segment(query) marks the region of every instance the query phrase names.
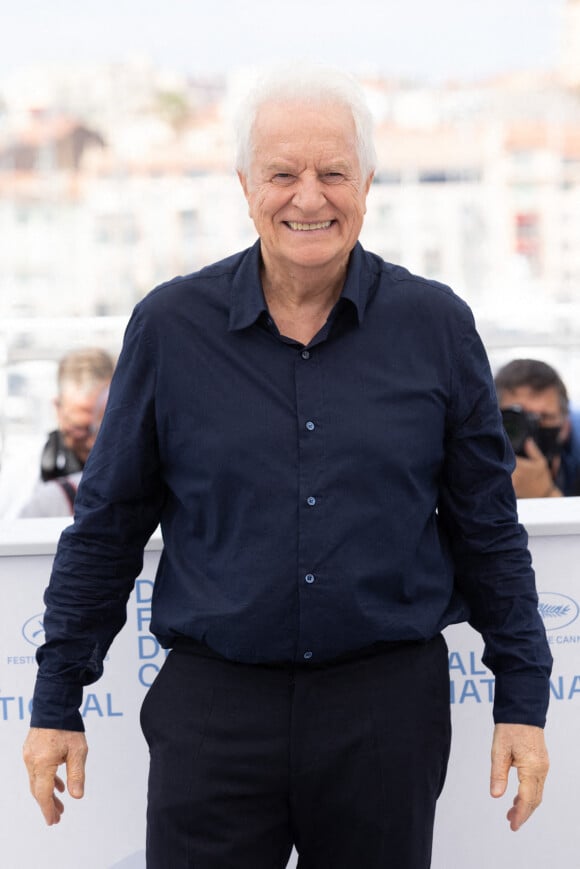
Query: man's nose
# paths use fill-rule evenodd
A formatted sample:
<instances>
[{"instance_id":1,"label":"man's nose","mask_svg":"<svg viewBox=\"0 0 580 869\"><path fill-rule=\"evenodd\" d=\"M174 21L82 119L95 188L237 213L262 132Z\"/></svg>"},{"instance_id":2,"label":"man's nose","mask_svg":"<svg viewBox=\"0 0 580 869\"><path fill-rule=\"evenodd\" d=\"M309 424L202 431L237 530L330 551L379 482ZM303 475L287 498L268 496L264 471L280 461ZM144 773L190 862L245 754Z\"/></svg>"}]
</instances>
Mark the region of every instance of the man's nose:
<instances>
[{"instance_id":1,"label":"man's nose","mask_svg":"<svg viewBox=\"0 0 580 869\"><path fill-rule=\"evenodd\" d=\"M325 202L323 185L320 179L315 176L307 176L301 178L299 182L293 198L293 203L304 212L313 212L320 208Z\"/></svg>"}]
</instances>

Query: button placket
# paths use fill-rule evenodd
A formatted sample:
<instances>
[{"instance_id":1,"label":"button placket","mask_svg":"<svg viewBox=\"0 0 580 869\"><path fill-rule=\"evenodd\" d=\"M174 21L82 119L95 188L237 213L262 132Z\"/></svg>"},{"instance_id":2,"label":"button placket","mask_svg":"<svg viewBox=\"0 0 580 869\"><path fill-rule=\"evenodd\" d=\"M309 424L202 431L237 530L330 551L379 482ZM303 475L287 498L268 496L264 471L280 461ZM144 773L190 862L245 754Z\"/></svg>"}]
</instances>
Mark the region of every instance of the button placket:
<instances>
[{"instance_id":1,"label":"button placket","mask_svg":"<svg viewBox=\"0 0 580 869\"><path fill-rule=\"evenodd\" d=\"M299 654L305 663L315 657L314 641L316 637L315 610L320 604L319 595L323 593L323 586L319 580L318 572L320 549L324 544L324 538L322 498L324 493L318 490L324 475L324 441L322 424L323 394L320 381L321 373L321 357L302 347L295 365L296 403L297 421L299 425L299 466L298 475L300 504L298 566L298 588L301 599L300 610L300 624L298 638Z\"/></svg>"}]
</instances>

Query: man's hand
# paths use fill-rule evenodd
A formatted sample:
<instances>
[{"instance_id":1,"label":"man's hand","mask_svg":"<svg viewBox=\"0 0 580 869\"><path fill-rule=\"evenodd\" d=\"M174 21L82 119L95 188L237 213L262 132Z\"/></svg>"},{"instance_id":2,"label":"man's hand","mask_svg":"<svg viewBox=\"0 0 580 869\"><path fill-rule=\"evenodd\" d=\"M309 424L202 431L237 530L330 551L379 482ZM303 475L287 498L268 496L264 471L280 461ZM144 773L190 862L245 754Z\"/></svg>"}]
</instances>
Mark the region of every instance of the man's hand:
<instances>
[{"instance_id":1,"label":"man's hand","mask_svg":"<svg viewBox=\"0 0 580 869\"><path fill-rule=\"evenodd\" d=\"M56 774L61 763L66 763L66 777L69 794L78 800L84 795L85 763L88 750L84 732L37 728L32 727L23 746L23 755L28 771L31 791L41 809L47 825L58 824L65 807L54 791L63 793L65 789L64 781Z\"/></svg>"},{"instance_id":2,"label":"man's hand","mask_svg":"<svg viewBox=\"0 0 580 869\"><path fill-rule=\"evenodd\" d=\"M529 437L525 443L526 456L516 456L516 467L512 475L513 485L517 498L539 498L561 496L562 494L554 484L551 470L545 457L533 439Z\"/></svg>"},{"instance_id":3,"label":"man's hand","mask_svg":"<svg viewBox=\"0 0 580 869\"><path fill-rule=\"evenodd\" d=\"M507 815L512 830L517 831L527 820L541 802L544 783L549 767L549 760L542 729L531 725L509 724L497 724L495 727L492 748L492 757L490 787L490 792L493 797L500 797L505 793L508 782L509 769L516 766L519 782L518 792Z\"/></svg>"}]
</instances>

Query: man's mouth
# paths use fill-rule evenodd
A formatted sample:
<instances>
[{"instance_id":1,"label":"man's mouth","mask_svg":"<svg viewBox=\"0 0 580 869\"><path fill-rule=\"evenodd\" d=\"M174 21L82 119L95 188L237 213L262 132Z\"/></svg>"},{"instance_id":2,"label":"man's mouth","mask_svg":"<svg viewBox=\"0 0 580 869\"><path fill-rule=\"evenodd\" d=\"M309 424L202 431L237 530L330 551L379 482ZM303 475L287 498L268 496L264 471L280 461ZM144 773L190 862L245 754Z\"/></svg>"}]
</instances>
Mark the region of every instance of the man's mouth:
<instances>
[{"instance_id":1,"label":"man's mouth","mask_svg":"<svg viewBox=\"0 0 580 869\"><path fill-rule=\"evenodd\" d=\"M312 223L306 223L290 221L285 222L294 231L307 231L328 229L331 225L333 221L329 220L327 221Z\"/></svg>"}]
</instances>

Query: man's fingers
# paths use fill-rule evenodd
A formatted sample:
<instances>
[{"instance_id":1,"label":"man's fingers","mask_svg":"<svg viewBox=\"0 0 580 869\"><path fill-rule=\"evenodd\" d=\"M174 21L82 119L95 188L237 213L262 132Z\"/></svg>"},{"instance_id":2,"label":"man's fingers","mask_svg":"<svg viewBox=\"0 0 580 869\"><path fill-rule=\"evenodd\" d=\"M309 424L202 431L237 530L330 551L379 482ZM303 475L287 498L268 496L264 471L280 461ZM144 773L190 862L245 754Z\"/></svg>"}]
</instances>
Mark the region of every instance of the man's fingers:
<instances>
[{"instance_id":1,"label":"man's fingers","mask_svg":"<svg viewBox=\"0 0 580 869\"><path fill-rule=\"evenodd\" d=\"M85 763L87 754L86 747L81 746L70 750L66 760L67 782L67 787L71 796L77 799L82 798L84 794L85 774Z\"/></svg>"},{"instance_id":2,"label":"man's fingers","mask_svg":"<svg viewBox=\"0 0 580 869\"><path fill-rule=\"evenodd\" d=\"M64 791L64 783L56 775L56 766L52 773L48 770L40 774L35 772L31 772L30 777L30 788L31 792L38 804L47 824L52 825L60 821L60 817L64 809L62 802L55 796L55 788L60 792Z\"/></svg>"},{"instance_id":3,"label":"man's fingers","mask_svg":"<svg viewBox=\"0 0 580 869\"><path fill-rule=\"evenodd\" d=\"M70 795L78 799L84 794L85 762L88 750L84 733L36 728L31 728L23 749L23 755L28 771L31 792L38 803L47 824L52 825L59 822L64 810L63 802L57 797L57 792L62 794L65 790L64 780L57 774L60 765L65 762L67 784Z\"/></svg>"},{"instance_id":4,"label":"man's fingers","mask_svg":"<svg viewBox=\"0 0 580 869\"><path fill-rule=\"evenodd\" d=\"M501 777L492 773L490 784L490 793L492 797L497 798L502 797L506 791L508 780L507 776L505 777Z\"/></svg>"},{"instance_id":5,"label":"man's fingers","mask_svg":"<svg viewBox=\"0 0 580 869\"><path fill-rule=\"evenodd\" d=\"M512 831L517 831L529 818L541 801L541 796L537 801L529 800L519 792L515 798L512 807L507 814L507 818L510 823L510 827Z\"/></svg>"},{"instance_id":6,"label":"man's fingers","mask_svg":"<svg viewBox=\"0 0 580 869\"><path fill-rule=\"evenodd\" d=\"M490 793L492 797L497 798L503 796L507 788L509 773L512 763L512 759L511 752L494 739L492 750L490 784Z\"/></svg>"},{"instance_id":7,"label":"man's fingers","mask_svg":"<svg viewBox=\"0 0 580 869\"><path fill-rule=\"evenodd\" d=\"M63 812L64 812L64 806L61 800L56 797L53 794L45 806L39 803L41 810L46 822L50 826L59 823Z\"/></svg>"},{"instance_id":8,"label":"man's fingers","mask_svg":"<svg viewBox=\"0 0 580 869\"><path fill-rule=\"evenodd\" d=\"M539 460L545 458L537 443L533 438L530 437L526 439L524 447L526 452L526 454L529 458Z\"/></svg>"},{"instance_id":9,"label":"man's fingers","mask_svg":"<svg viewBox=\"0 0 580 869\"><path fill-rule=\"evenodd\" d=\"M542 801L544 780L541 776L527 775L519 771L519 785L517 794L514 800L514 804L507 816L510 821L511 830L517 830L532 814Z\"/></svg>"},{"instance_id":10,"label":"man's fingers","mask_svg":"<svg viewBox=\"0 0 580 869\"><path fill-rule=\"evenodd\" d=\"M506 790L510 768L516 766L518 778L518 792L507 814L507 818L513 831L517 831L528 819L542 801L544 784L549 766L549 758L545 745L543 731L537 726L499 724L495 727L492 748L492 765L490 783L490 790L493 797L502 796Z\"/></svg>"}]
</instances>

